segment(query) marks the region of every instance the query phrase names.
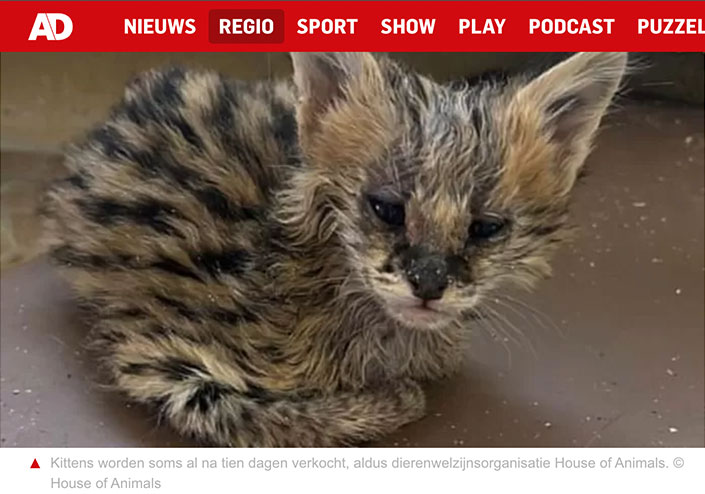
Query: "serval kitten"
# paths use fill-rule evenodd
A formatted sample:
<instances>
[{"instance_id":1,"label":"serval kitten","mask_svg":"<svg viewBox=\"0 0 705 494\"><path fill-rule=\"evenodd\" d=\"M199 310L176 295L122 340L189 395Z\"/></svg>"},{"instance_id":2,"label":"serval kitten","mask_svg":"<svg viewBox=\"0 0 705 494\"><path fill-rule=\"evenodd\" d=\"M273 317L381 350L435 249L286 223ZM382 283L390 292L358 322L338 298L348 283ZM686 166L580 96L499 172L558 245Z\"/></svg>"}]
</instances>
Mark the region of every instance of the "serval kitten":
<instances>
[{"instance_id":1,"label":"serval kitten","mask_svg":"<svg viewBox=\"0 0 705 494\"><path fill-rule=\"evenodd\" d=\"M471 312L492 291L511 282L526 286L549 273L548 256L564 238L569 196L600 121L625 72L626 54L578 53L536 77L440 85L383 57L362 53L293 53L294 81L249 83L224 79L216 73L175 68L144 73L133 80L111 115L68 153L65 160L74 174L51 189L45 207L52 257L70 281L92 324L91 345L99 352L111 385L133 401L150 405L179 432L213 444L231 446L332 446L356 444L374 439L424 415L424 394L419 382L451 375L462 357Z\"/></svg>"}]
</instances>

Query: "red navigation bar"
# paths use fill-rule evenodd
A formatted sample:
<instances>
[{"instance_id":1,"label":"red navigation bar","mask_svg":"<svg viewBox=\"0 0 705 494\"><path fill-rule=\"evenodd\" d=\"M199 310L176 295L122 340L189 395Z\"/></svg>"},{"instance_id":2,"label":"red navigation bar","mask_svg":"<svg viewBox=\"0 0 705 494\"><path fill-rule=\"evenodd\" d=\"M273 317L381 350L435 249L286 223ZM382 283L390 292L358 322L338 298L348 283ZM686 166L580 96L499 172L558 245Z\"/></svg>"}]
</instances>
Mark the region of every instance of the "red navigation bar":
<instances>
[{"instance_id":1,"label":"red navigation bar","mask_svg":"<svg viewBox=\"0 0 705 494\"><path fill-rule=\"evenodd\" d=\"M454 2L450 1L374 2L289 2L129 1L9 2L1 1L0 40L2 51L82 52L231 51L441 51L449 52L500 51L705 51L705 1L628 1Z\"/></svg>"}]
</instances>

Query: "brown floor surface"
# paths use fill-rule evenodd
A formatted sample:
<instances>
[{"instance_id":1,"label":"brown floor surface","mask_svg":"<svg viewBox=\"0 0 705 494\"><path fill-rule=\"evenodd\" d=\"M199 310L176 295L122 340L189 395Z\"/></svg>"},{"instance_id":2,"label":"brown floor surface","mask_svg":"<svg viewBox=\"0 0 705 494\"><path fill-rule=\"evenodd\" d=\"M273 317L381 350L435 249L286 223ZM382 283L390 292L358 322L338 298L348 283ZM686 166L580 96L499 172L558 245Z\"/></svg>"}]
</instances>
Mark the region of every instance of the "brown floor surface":
<instances>
[{"instance_id":1,"label":"brown floor surface","mask_svg":"<svg viewBox=\"0 0 705 494\"><path fill-rule=\"evenodd\" d=\"M516 295L536 309L531 311L516 303L510 308L496 306L507 320L493 322L512 333L512 325L524 333L521 344L490 337L481 327L475 328L475 339L459 376L429 387L429 414L425 419L404 428L379 444L390 446L704 446L704 359L704 149L703 110L654 105L630 105L609 120L590 162L590 174L578 191L574 217L583 229L579 239L556 257L554 278L543 283L536 293ZM80 346L85 333L66 289L42 259L3 271L1 281L1 404L0 427L2 446L152 446L191 445L164 428L156 426L144 409L129 406L92 386L93 362L86 358Z\"/></svg>"}]
</instances>

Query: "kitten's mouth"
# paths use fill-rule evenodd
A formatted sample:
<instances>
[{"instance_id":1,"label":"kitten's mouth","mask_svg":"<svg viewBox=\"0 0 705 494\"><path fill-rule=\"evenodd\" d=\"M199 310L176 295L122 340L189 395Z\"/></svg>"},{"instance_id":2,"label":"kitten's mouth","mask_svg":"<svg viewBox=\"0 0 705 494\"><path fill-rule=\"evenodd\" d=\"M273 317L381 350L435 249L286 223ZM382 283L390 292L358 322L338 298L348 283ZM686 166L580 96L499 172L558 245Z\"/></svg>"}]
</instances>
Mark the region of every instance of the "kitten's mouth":
<instances>
[{"instance_id":1,"label":"kitten's mouth","mask_svg":"<svg viewBox=\"0 0 705 494\"><path fill-rule=\"evenodd\" d=\"M414 329L435 329L450 323L459 316L460 312L457 307L441 299L433 300L423 300L413 295L408 285L401 283L393 283L385 279L372 278L373 289L381 299L382 305L389 316L403 325Z\"/></svg>"},{"instance_id":2,"label":"kitten's mouth","mask_svg":"<svg viewBox=\"0 0 705 494\"><path fill-rule=\"evenodd\" d=\"M437 327L449 322L453 318L452 314L444 310L438 300L426 301L421 300L414 297L396 297L393 299L386 298L387 311L396 319L405 325L416 328L432 328Z\"/></svg>"}]
</instances>

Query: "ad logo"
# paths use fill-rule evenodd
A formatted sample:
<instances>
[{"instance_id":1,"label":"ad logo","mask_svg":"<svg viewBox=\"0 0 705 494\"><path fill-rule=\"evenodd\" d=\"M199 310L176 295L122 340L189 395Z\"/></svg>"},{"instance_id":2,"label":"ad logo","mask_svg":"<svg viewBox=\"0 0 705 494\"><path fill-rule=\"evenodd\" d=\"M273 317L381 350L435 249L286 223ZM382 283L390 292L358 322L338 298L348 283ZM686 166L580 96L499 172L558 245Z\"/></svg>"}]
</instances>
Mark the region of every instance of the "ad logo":
<instances>
[{"instance_id":1,"label":"ad logo","mask_svg":"<svg viewBox=\"0 0 705 494\"><path fill-rule=\"evenodd\" d=\"M61 13L38 13L30 34L28 40L33 41L40 37L45 37L47 40L56 41L64 40L71 35L73 28L73 24L71 18L65 14ZM58 28L62 29L59 32Z\"/></svg>"}]
</instances>

